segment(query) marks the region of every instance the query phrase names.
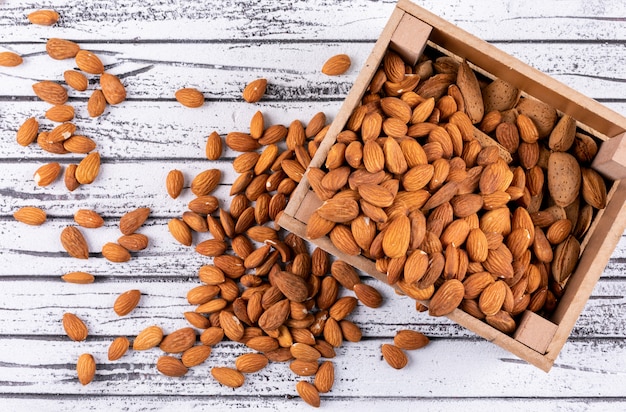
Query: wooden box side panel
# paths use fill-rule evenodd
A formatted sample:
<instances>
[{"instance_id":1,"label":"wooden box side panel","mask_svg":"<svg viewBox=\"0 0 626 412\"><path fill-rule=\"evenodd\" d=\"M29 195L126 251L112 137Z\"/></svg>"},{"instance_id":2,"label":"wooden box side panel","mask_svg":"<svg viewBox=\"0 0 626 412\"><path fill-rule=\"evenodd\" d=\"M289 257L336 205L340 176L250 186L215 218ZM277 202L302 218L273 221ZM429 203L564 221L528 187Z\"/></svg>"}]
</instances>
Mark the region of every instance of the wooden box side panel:
<instances>
[{"instance_id":1,"label":"wooden box side panel","mask_svg":"<svg viewBox=\"0 0 626 412\"><path fill-rule=\"evenodd\" d=\"M546 355L551 358L556 358L569 336L585 306L610 257L618 243L626 227L626 214L624 210L626 203L626 183L620 181L602 215L596 223L595 231L589 238L575 272L570 278L564 293L553 315L551 320L559 326Z\"/></svg>"},{"instance_id":2,"label":"wooden box side panel","mask_svg":"<svg viewBox=\"0 0 626 412\"><path fill-rule=\"evenodd\" d=\"M532 96L575 118L580 122L605 135L611 137L615 136L626 131L626 118L613 111L605 106L556 80L548 75L537 70L482 40L468 33L452 24L407 0L400 0L397 6L433 26L431 41L457 55L466 59L497 77L510 83Z\"/></svg>"}]
</instances>

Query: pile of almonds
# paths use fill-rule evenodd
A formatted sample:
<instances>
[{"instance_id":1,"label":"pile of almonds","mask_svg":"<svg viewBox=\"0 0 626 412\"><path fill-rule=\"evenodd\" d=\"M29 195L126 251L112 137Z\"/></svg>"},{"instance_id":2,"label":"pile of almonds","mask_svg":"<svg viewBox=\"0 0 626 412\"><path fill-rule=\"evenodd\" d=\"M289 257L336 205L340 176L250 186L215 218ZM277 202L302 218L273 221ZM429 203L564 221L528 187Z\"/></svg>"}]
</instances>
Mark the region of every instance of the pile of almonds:
<instances>
[{"instance_id":1,"label":"pile of almonds","mask_svg":"<svg viewBox=\"0 0 626 412\"><path fill-rule=\"evenodd\" d=\"M569 277L575 268L582 248L580 244L597 210L606 207L607 191L605 180L589 166L598 149L595 139L579 130L575 120L532 98L520 96L520 90L501 80L482 77L466 62L428 50L414 66L408 64L395 52L388 49L364 96L328 152L323 167L310 167L306 175L315 194L324 202L307 222L307 236L313 240L327 235L338 250L347 255L361 255L376 262L376 267L389 283L419 301L429 300L428 309L432 316L446 315L458 307L509 335L515 331L517 318L525 309L547 316L553 311Z\"/></svg>"}]
</instances>

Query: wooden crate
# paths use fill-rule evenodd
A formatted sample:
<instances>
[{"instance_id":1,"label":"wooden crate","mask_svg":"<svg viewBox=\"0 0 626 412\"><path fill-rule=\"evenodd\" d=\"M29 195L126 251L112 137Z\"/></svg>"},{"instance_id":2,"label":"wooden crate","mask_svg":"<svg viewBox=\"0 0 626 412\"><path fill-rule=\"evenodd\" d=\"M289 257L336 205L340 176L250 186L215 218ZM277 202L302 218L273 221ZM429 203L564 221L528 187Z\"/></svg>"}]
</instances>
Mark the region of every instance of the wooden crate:
<instances>
[{"instance_id":1,"label":"wooden crate","mask_svg":"<svg viewBox=\"0 0 626 412\"><path fill-rule=\"evenodd\" d=\"M513 336L507 335L459 309L451 313L448 318L545 371L549 371L566 341L605 267L626 226L626 213L620 213L626 202L626 185L619 180L626 175L624 165L626 161L625 139L626 119L595 101L566 86L407 0L400 0L311 163L311 167L323 167L328 152L353 111L359 104L387 49L391 48L409 62L416 62L426 45L473 63L476 69L485 75L505 80L525 93L578 120L576 125L604 142L592 167L613 181L607 207L597 214L583 242L583 251L576 270L569 278L566 289L550 320L528 311L524 313ZM312 191L305 175L296 190L279 222L281 226L306 239L306 221L322 203ZM386 275L377 271L374 262L362 256L349 256L336 249L327 236L311 242L385 283Z\"/></svg>"}]
</instances>

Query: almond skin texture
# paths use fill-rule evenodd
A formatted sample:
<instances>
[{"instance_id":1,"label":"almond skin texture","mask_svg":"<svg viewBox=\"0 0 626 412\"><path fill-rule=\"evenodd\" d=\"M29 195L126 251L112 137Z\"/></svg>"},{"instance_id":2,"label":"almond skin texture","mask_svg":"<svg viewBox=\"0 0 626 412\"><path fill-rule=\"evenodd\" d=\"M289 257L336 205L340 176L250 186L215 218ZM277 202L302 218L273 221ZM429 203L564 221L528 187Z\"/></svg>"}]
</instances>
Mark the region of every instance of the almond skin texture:
<instances>
[{"instance_id":1,"label":"almond skin texture","mask_svg":"<svg viewBox=\"0 0 626 412\"><path fill-rule=\"evenodd\" d=\"M192 347L195 343L196 339L196 334L193 328L187 327L175 331L168 335L161 341L160 345L160 349L165 352L172 353L181 353Z\"/></svg>"},{"instance_id":2,"label":"almond skin texture","mask_svg":"<svg viewBox=\"0 0 626 412\"><path fill-rule=\"evenodd\" d=\"M60 164L56 162L52 162L44 165L37 169L34 175L34 179L35 183L39 186L47 186L54 182L61 172L61 168Z\"/></svg>"},{"instance_id":3,"label":"almond skin texture","mask_svg":"<svg viewBox=\"0 0 626 412\"><path fill-rule=\"evenodd\" d=\"M72 226L67 226L61 233L60 239L62 245L69 255L76 258L81 259L87 259L89 252L87 243L82 233L76 227Z\"/></svg>"},{"instance_id":4,"label":"almond skin texture","mask_svg":"<svg viewBox=\"0 0 626 412\"><path fill-rule=\"evenodd\" d=\"M221 157L223 149L223 145L221 137L218 133L214 131L208 136L206 145L205 152L207 159L212 160L217 160Z\"/></svg>"},{"instance_id":5,"label":"almond skin texture","mask_svg":"<svg viewBox=\"0 0 626 412\"><path fill-rule=\"evenodd\" d=\"M74 314L70 313L64 313L62 322L64 329L66 333L69 338L75 341L84 341L88 335L88 331L87 327L83 321Z\"/></svg>"},{"instance_id":6,"label":"almond skin texture","mask_svg":"<svg viewBox=\"0 0 626 412\"><path fill-rule=\"evenodd\" d=\"M244 383L245 379L244 375L240 372L234 369L226 367L214 367L210 370L212 375L220 384L233 388L241 387Z\"/></svg>"},{"instance_id":7,"label":"almond skin texture","mask_svg":"<svg viewBox=\"0 0 626 412\"><path fill-rule=\"evenodd\" d=\"M81 71L92 74L102 74L104 71L104 66L102 62L99 57L92 52L85 50L80 50L76 55L75 60L76 64Z\"/></svg>"},{"instance_id":8,"label":"almond skin texture","mask_svg":"<svg viewBox=\"0 0 626 412\"><path fill-rule=\"evenodd\" d=\"M103 218L96 212L92 210L80 209L74 215L74 219L76 223L83 227L88 228L98 228L103 226L104 222Z\"/></svg>"},{"instance_id":9,"label":"almond skin texture","mask_svg":"<svg viewBox=\"0 0 626 412\"><path fill-rule=\"evenodd\" d=\"M138 334L133 343L133 350L146 350L155 347L160 344L163 338L163 333L161 328L157 326L151 326L146 328Z\"/></svg>"},{"instance_id":10,"label":"almond skin texture","mask_svg":"<svg viewBox=\"0 0 626 412\"><path fill-rule=\"evenodd\" d=\"M408 363L408 359L406 355L403 350L393 345L389 344L383 344L381 348L382 354L384 359L392 368L397 369L401 369L405 367Z\"/></svg>"},{"instance_id":11,"label":"almond skin texture","mask_svg":"<svg viewBox=\"0 0 626 412\"><path fill-rule=\"evenodd\" d=\"M321 404L319 393L316 387L312 384L308 382L304 381L299 381L296 385L296 390L301 398L305 402L311 406L318 408Z\"/></svg>"},{"instance_id":12,"label":"almond skin texture","mask_svg":"<svg viewBox=\"0 0 626 412\"><path fill-rule=\"evenodd\" d=\"M254 80L247 84L242 93L242 96L245 101L249 103L254 103L260 101L265 93L267 84L267 80L263 78Z\"/></svg>"},{"instance_id":13,"label":"almond skin texture","mask_svg":"<svg viewBox=\"0 0 626 412\"><path fill-rule=\"evenodd\" d=\"M120 231L125 235L129 235L133 233L141 227L151 212L150 208L142 207L143 208L138 208L124 214L120 220L119 227L120 225Z\"/></svg>"},{"instance_id":14,"label":"almond skin texture","mask_svg":"<svg viewBox=\"0 0 626 412\"><path fill-rule=\"evenodd\" d=\"M460 305L464 295L464 286L458 279L451 279L444 282L434 294L431 299L429 305L429 314L432 316L443 316L449 314Z\"/></svg>"},{"instance_id":15,"label":"almond skin texture","mask_svg":"<svg viewBox=\"0 0 626 412\"><path fill-rule=\"evenodd\" d=\"M116 243L110 242L104 244L102 248L102 255L109 261L117 263L121 263L126 262L132 258L128 250Z\"/></svg>"},{"instance_id":16,"label":"almond skin texture","mask_svg":"<svg viewBox=\"0 0 626 412\"><path fill-rule=\"evenodd\" d=\"M94 276L88 273L84 272L76 271L78 272L71 272L66 274L61 277L65 282L79 284L89 284L94 282L95 278Z\"/></svg>"},{"instance_id":17,"label":"almond skin texture","mask_svg":"<svg viewBox=\"0 0 626 412\"><path fill-rule=\"evenodd\" d=\"M171 377L181 377L187 373L188 369L180 360L171 356L161 356L157 361L157 370L164 375Z\"/></svg>"},{"instance_id":18,"label":"almond skin texture","mask_svg":"<svg viewBox=\"0 0 626 412\"><path fill-rule=\"evenodd\" d=\"M184 186L184 177L183 173L179 170L174 169L169 172L166 178L166 189L168 193L171 198L176 199L181 193Z\"/></svg>"},{"instance_id":19,"label":"almond skin texture","mask_svg":"<svg viewBox=\"0 0 626 412\"><path fill-rule=\"evenodd\" d=\"M22 57L15 53L11 52L0 52L0 66L7 67L14 67L20 65L23 61Z\"/></svg>"},{"instance_id":20,"label":"almond skin texture","mask_svg":"<svg viewBox=\"0 0 626 412\"><path fill-rule=\"evenodd\" d=\"M33 117L26 120L20 127L17 132L16 136L16 140L19 145L23 146L27 146L36 140L37 138L39 127L39 122Z\"/></svg>"},{"instance_id":21,"label":"almond skin texture","mask_svg":"<svg viewBox=\"0 0 626 412\"><path fill-rule=\"evenodd\" d=\"M33 24L46 26L50 26L56 23L59 19L59 15L55 10L42 9L29 13L27 17L29 21Z\"/></svg>"},{"instance_id":22,"label":"almond skin texture","mask_svg":"<svg viewBox=\"0 0 626 412\"><path fill-rule=\"evenodd\" d=\"M45 115L47 119L51 120L55 122L68 122L72 120L75 116L75 112L73 107L68 105L55 105L46 111Z\"/></svg>"},{"instance_id":23,"label":"almond skin texture","mask_svg":"<svg viewBox=\"0 0 626 412\"><path fill-rule=\"evenodd\" d=\"M57 60L61 60L70 58L74 58L80 49L80 46L74 42L67 40L56 38L50 38L46 44L46 51L50 57Z\"/></svg>"},{"instance_id":24,"label":"almond skin texture","mask_svg":"<svg viewBox=\"0 0 626 412\"><path fill-rule=\"evenodd\" d=\"M126 99L126 90L118 77L107 73L103 73L100 77L100 84L102 88L103 93L108 104L114 105L118 104L122 102Z\"/></svg>"},{"instance_id":25,"label":"almond skin texture","mask_svg":"<svg viewBox=\"0 0 626 412\"><path fill-rule=\"evenodd\" d=\"M45 102L52 104L64 104L67 100L67 91L64 87L59 84L46 80L38 83L33 84L33 90L38 97Z\"/></svg>"},{"instance_id":26,"label":"almond skin texture","mask_svg":"<svg viewBox=\"0 0 626 412\"><path fill-rule=\"evenodd\" d=\"M103 113L106 108L106 100L102 91L98 89L94 90L88 101L87 108L90 117L98 117Z\"/></svg>"},{"instance_id":27,"label":"almond skin texture","mask_svg":"<svg viewBox=\"0 0 626 412\"><path fill-rule=\"evenodd\" d=\"M97 152L92 152L87 155L78 165L75 172L75 176L77 181L81 184L89 184L93 182L99 174L100 166L100 154Z\"/></svg>"},{"instance_id":28,"label":"almond skin texture","mask_svg":"<svg viewBox=\"0 0 626 412\"><path fill-rule=\"evenodd\" d=\"M194 88L184 88L175 92L175 97L178 102L187 107L194 108L201 107L204 103L204 96L201 92Z\"/></svg>"},{"instance_id":29,"label":"almond skin texture","mask_svg":"<svg viewBox=\"0 0 626 412\"><path fill-rule=\"evenodd\" d=\"M335 76L343 74L350 68L351 62L350 57L345 54L340 54L333 56L326 61L322 67L321 72L329 76Z\"/></svg>"},{"instance_id":30,"label":"almond skin texture","mask_svg":"<svg viewBox=\"0 0 626 412\"><path fill-rule=\"evenodd\" d=\"M239 356L235 361L235 365L236 369L242 373L253 373L258 371L264 368L268 364L268 360L266 356L262 354L256 353L247 353Z\"/></svg>"},{"instance_id":31,"label":"almond skin texture","mask_svg":"<svg viewBox=\"0 0 626 412\"><path fill-rule=\"evenodd\" d=\"M401 349L408 350L412 350L419 349L425 346L429 343L429 338L419 332L405 329L406 330L399 330L396 334L394 338L394 345Z\"/></svg>"},{"instance_id":32,"label":"almond skin texture","mask_svg":"<svg viewBox=\"0 0 626 412\"><path fill-rule=\"evenodd\" d=\"M67 85L78 91L85 91L88 86L88 80L85 75L77 71L73 70L66 70L63 75Z\"/></svg>"},{"instance_id":33,"label":"almond skin texture","mask_svg":"<svg viewBox=\"0 0 626 412\"><path fill-rule=\"evenodd\" d=\"M181 358L183 365L189 368L195 366L202 364L209 357L211 353L211 347L204 345L200 345L189 348L183 354Z\"/></svg>"},{"instance_id":34,"label":"almond skin texture","mask_svg":"<svg viewBox=\"0 0 626 412\"><path fill-rule=\"evenodd\" d=\"M119 359L128 351L130 344L129 340L125 337L118 337L112 341L109 347L108 352L108 357L109 361L113 361Z\"/></svg>"},{"instance_id":35,"label":"almond skin texture","mask_svg":"<svg viewBox=\"0 0 626 412\"><path fill-rule=\"evenodd\" d=\"M315 376L314 385L320 393L326 393L330 391L334 383L335 376L334 375L334 364L330 361L324 361L320 366Z\"/></svg>"},{"instance_id":36,"label":"almond skin texture","mask_svg":"<svg viewBox=\"0 0 626 412\"><path fill-rule=\"evenodd\" d=\"M36 226L43 224L46 220L46 212L38 207L22 207L13 214L14 218L19 221L26 224Z\"/></svg>"},{"instance_id":37,"label":"almond skin texture","mask_svg":"<svg viewBox=\"0 0 626 412\"><path fill-rule=\"evenodd\" d=\"M119 295L114 303L113 308L115 312L118 316L125 316L129 314L137 305L139 301L142 293L138 290L129 290Z\"/></svg>"},{"instance_id":38,"label":"almond skin texture","mask_svg":"<svg viewBox=\"0 0 626 412\"><path fill-rule=\"evenodd\" d=\"M78 379L82 385L86 385L90 383L93 379L95 375L96 369L96 364L94 359L91 354L86 353L81 355L78 359L76 367Z\"/></svg>"}]
</instances>

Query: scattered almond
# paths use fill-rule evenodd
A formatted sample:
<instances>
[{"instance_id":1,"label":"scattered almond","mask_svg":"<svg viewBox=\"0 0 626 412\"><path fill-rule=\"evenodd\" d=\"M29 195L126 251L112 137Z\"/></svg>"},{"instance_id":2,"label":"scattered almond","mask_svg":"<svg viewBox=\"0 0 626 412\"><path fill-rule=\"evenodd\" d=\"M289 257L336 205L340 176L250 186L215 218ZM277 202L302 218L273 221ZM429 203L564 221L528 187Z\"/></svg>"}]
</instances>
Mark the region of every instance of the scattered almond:
<instances>
[{"instance_id":1,"label":"scattered almond","mask_svg":"<svg viewBox=\"0 0 626 412\"><path fill-rule=\"evenodd\" d=\"M46 212L40 208L36 207L30 207L26 206L28 207L23 207L17 210L13 215L16 220L26 224L31 225L37 226L43 224L46 220Z\"/></svg>"},{"instance_id":2,"label":"scattered almond","mask_svg":"<svg viewBox=\"0 0 626 412\"><path fill-rule=\"evenodd\" d=\"M32 86L33 90L38 97L42 100L48 103L55 105L62 105L67 101L68 97L66 89L62 86L54 82L50 81L43 81L36 83Z\"/></svg>"},{"instance_id":3,"label":"scattered almond","mask_svg":"<svg viewBox=\"0 0 626 412\"><path fill-rule=\"evenodd\" d=\"M13 52L10 52L6 51L4 52L0 52L0 66L7 67L14 67L19 65L22 64L23 60L21 56Z\"/></svg>"},{"instance_id":4,"label":"scattered almond","mask_svg":"<svg viewBox=\"0 0 626 412\"><path fill-rule=\"evenodd\" d=\"M84 209L79 209L74 215L74 219L76 223L80 226L87 228L97 228L103 226L104 222L103 218L96 212L92 210Z\"/></svg>"},{"instance_id":5,"label":"scattered almond","mask_svg":"<svg viewBox=\"0 0 626 412\"><path fill-rule=\"evenodd\" d=\"M133 350L147 350L156 346L159 345L163 338L163 333L161 328L155 325L146 328L137 335L133 342Z\"/></svg>"},{"instance_id":6,"label":"scattered almond","mask_svg":"<svg viewBox=\"0 0 626 412\"><path fill-rule=\"evenodd\" d=\"M350 57L345 54L338 54L328 59L324 64L321 70L324 74L331 76L335 76L343 74L350 68L351 62Z\"/></svg>"},{"instance_id":7,"label":"scattered almond","mask_svg":"<svg viewBox=\"0 0 626 412\"><path fill-rule=\"evenodd\" d=\"M39 25L50 26L56 23L60 17L58 13L53 10L41 9L28 14L28 20L33 24Z\"/></svg>"},{"instance_id":8,"label":"scattered almond","mask_svg":"<svg viewBox=\"0 0 626 412\"><path fill-rule=\"evenodd\" d=\"M91 51L83 50L79 50L75 56L75 60L76 64L81 71L92 74L104 74L104 66L102 62L98 56Z\"/></svg>"},{"instance_id":9,"label":"scattered almond","mask_svg":"<svg viewBox=\"0 0 626 412\"><path fill-rule=\"evenodd\" d=\"M94 282L95 278L92 274L84 272L76 271L78 272L70 272L66 274L61 277L65 282L79 284L89 284Z\"/></svg>"},{"instance_id":10,"label":"scattered almond","mask_svg":"<svg viewBox=\"0 0 626 412\"><path fill-rule=\"evenodd\" d=\"M164 375L171 377L180 377L184 375L188 372L188 368L178 359L174 357L170 356L161 356L157 361L157 370Z\"/></svg>"},{"instance_id":11,"label":"scattered almond","mask_svg":"<svg viewBox=\"0 0 626 412\"><path fill-rule=\"evenodd\" d=\"M56 38L50 38L46 44L46 51L50 57L57 60L61 60L70 58L74 58L80 49L80 46L74 42L67 40Z\"/></svg>"},{"instance_id":12,"label":"scattered almond","mask_svg":"<svg viewBox=\"0 0 626 412\"><path fill-rule=\"evenodd\" d=\"M88 246L86 241L83 235L80 230L73 226L69 226L64 228L62 232L60 237L61 243L64 248L70 256L80 259L87 259L89 254Z\"/></svg>"},{"instance_id":13,"label":"scattered almond","mask_svg":"<svg viewBox=\"0 0 626 412\"><path fill-rule=\"evenodd\" d=\"M211 374L217 381L223 385L233 388L241 387L244 383L245 379L244 375L240 372L234 369L226 367L213 367L211 370Z\"/></svg>"},{"instance_id":14,"label":"scattered almond","mask_svg":"<svg viewBox=\"0 0 626 412\"><path fill-rule=\"evenodd\" d=\"M247 84L243 91L242 96L245 101L249 103L253 103L258 102L262 98L266 91L267 80L263 78L259 78Z\"/></svg>"},{"instance_id":15,"label":"scattered almond","mask_svg":"<svg viewBox=\"0 0 626 412\"><path fill-rule=\"evenodd\" d=\"M95 376L96 369L96 365L95 360L91 354L87 353L81 355L78 359L76 367L78 379L81 384L84 385L91 383Z\"/></svg>"},{"instance_id":16,"label":"scattered almond","mask_svg":"<svg viewBox=\"0 0 626 412\"><path fill-rule=\"evenodd\" d=\"M88 331L87 327L83 321L79 317L74 314L70 313L66 313L63 315L62 324L67 336L71 339L75 341L84 341L88 335Z\"/></svg>"},{"instance_id":17,"label":"scattered almond","mask_svg":"<svg viewBox=\"0 0 626 412\"><path fill-rule=\"evenodd\" d=\"M134 289L125 292L119 295L114 302L113 309L118 316L125 316L131 312L137 305L139 301L141 296L141 291Z\"/></svg>"},{"instance_id":18,"label":"scattered almond","mask_svg":"<svg viewBox=\"0 0 626 412\"><path fill-rule=\"evenodd\" d=\"M201 92L194 88L184 88L175 92L175 97L178 102L187 107L194 108L201 107L204 103L204 96Z\"/></svg>"},{"instance_id":19,"label":"scattered almond","mask_svg":"<svg viewBox=\"0 0 626 412\"><path fill-rule=\"evenodd\" d=\"M114 361L119 359L128 351L130 344L129 340L125 337L118 337L112 341L109 347L108 352L108 361Z\"/></svg>"}]
</instances>

